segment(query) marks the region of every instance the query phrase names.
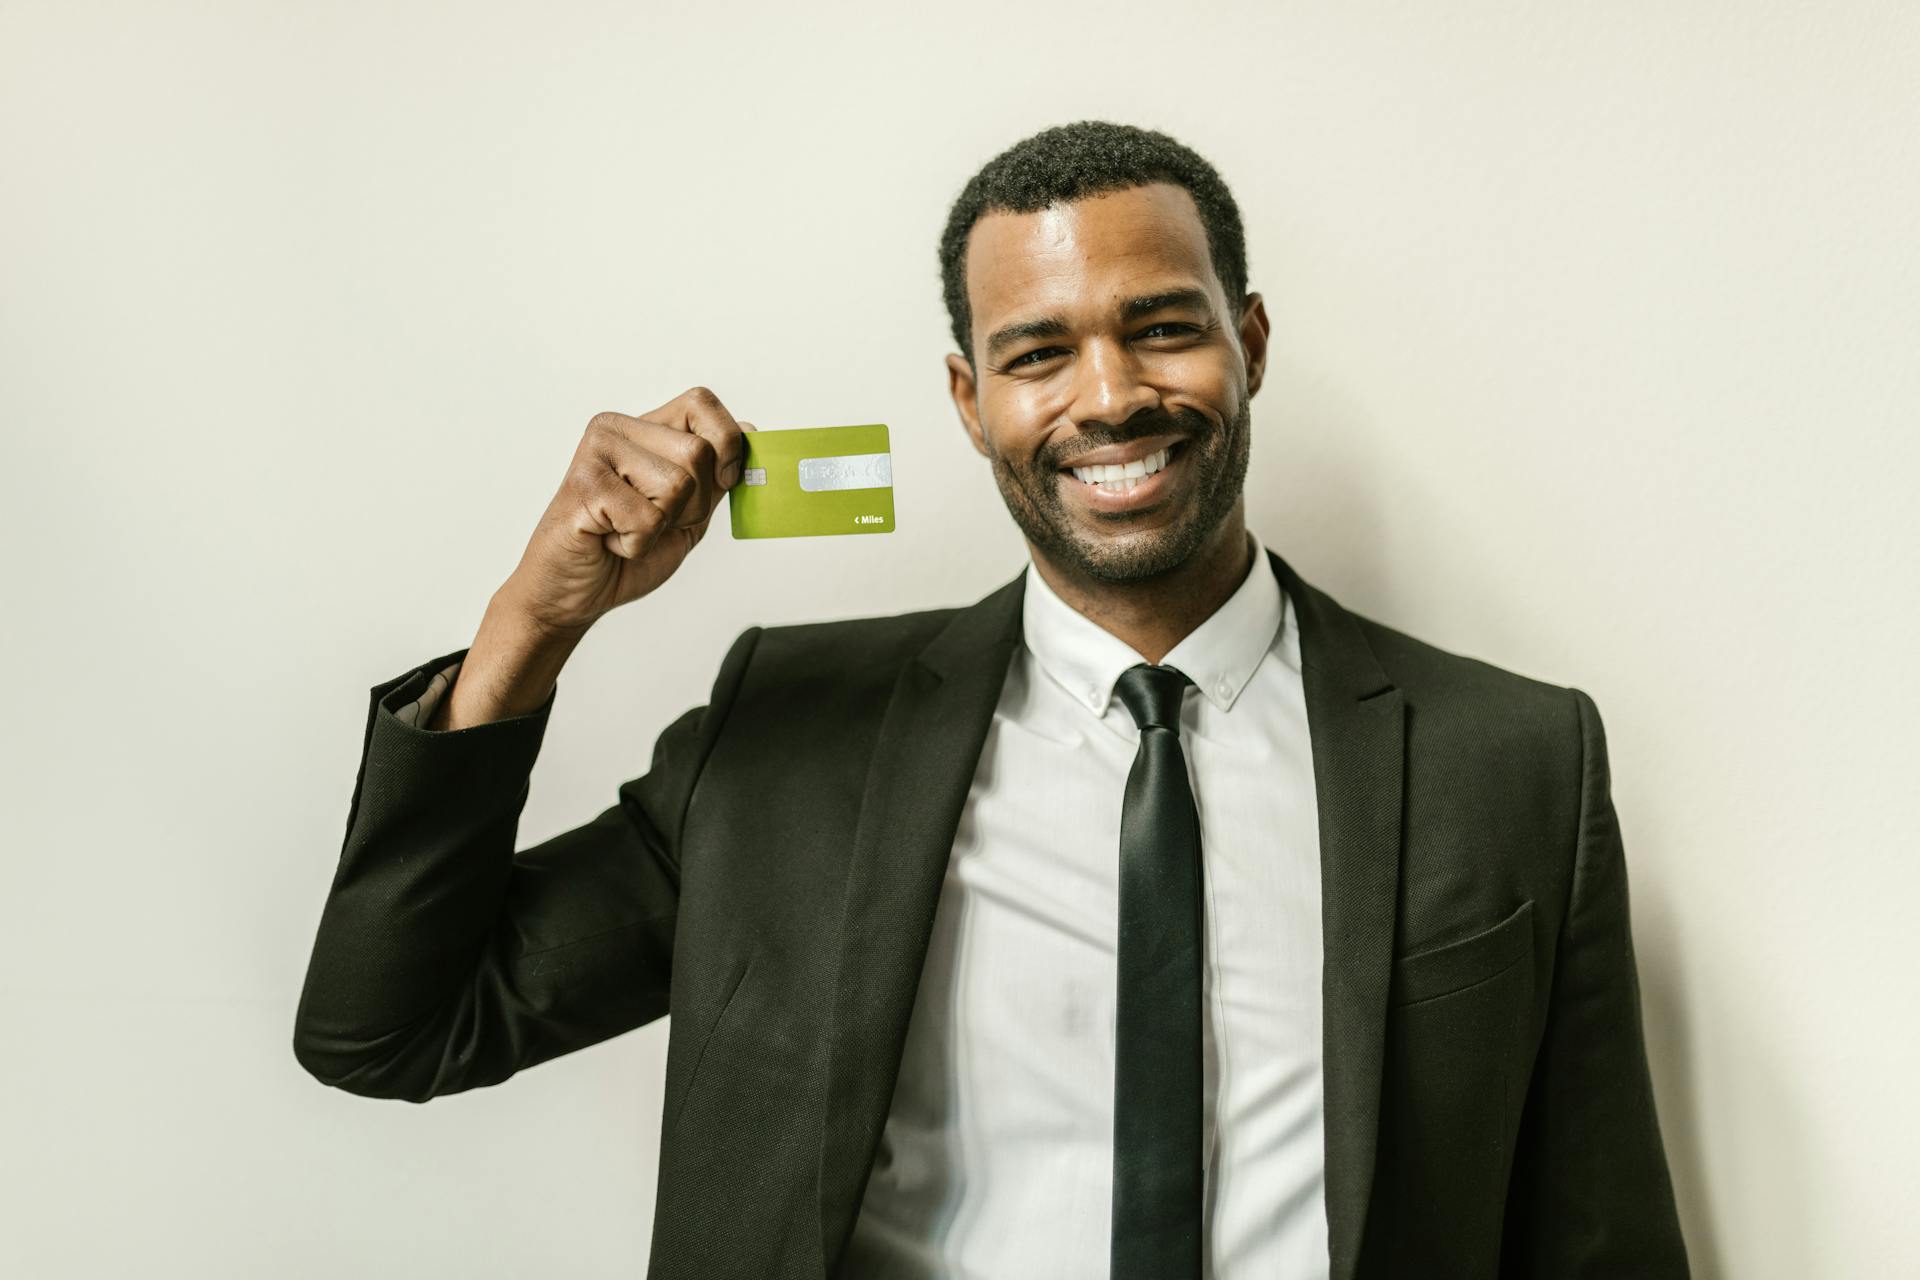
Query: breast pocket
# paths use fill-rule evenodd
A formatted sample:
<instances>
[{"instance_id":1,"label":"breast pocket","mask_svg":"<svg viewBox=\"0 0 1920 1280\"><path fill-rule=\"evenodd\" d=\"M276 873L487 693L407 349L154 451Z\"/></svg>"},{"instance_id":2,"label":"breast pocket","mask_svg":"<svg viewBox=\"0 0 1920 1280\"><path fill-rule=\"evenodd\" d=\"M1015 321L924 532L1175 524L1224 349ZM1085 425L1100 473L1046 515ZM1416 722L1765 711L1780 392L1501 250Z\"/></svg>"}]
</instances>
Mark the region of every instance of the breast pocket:
<instances>
[{"instance_id":1,"label":"breast pocket","mask_svg":"<svg viewBox=\"0 0 1920 1280\"><path fill-rule=\"evenodd\" d=\"M1452 942L1397 957L1393 967L1394 1005L1407 1005L1461 991L1496 977L1531 953L1533 900L1528 899L1502 920L1470 936Z\"/></svg>"},{"instance_id":2,"label":"breast pocket","mask_svg":"<svg viewBox=\"0 0 1920 1280\"><path fill-rule=\"evenodd\" d=\"M1380 1182L1367 1230L1387 1241L1385 1258L1407 1262L1393 1274L1490 1275L1485 1260L1498 1254L1505 1188L1511 1164L1514 1121L1524 1089L1533 986L1532 949L1534 902L1528 899L1499 920L1463 938L1396 957L1383 1065Z\"/></svg>"}]
</instances>

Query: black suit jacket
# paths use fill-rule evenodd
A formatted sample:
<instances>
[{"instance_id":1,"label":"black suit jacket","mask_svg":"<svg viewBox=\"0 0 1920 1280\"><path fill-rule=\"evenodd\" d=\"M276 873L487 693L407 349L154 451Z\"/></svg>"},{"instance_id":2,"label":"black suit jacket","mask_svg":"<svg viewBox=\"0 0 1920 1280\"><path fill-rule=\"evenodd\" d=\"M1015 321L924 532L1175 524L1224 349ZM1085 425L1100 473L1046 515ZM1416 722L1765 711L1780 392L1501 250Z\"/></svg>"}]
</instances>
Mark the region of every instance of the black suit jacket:
<instances>
[{"instance_id":1,"label":"black suit jacket","mask_svg":"<svg viewBox=\"0 0 1920 1280\"><path fill-rule=\"evenodd\" d=\"M671 1014L650 1277L832 1277L853 1227L884 1123L955 829L1020 630L1021 576L967 608L745 631L726 653L708 701L659 734L650 767L592 822L515 853L517 823L553 699L527 715L450 732L426 732L393 716L459 649L374 688L344 846L319 925L293 1036L297 1059L320 1081L361 1095L416 1101L502 1081L516 1071ZM1268 553L1298 617L1321 839L1326 1199L1333 1280L1385 1277L1677 1277L1688 1272L1644 1051L1625 866L1601 721L1590 696L1443 651L1345 609Z\"/></svg>"}]
</instances>

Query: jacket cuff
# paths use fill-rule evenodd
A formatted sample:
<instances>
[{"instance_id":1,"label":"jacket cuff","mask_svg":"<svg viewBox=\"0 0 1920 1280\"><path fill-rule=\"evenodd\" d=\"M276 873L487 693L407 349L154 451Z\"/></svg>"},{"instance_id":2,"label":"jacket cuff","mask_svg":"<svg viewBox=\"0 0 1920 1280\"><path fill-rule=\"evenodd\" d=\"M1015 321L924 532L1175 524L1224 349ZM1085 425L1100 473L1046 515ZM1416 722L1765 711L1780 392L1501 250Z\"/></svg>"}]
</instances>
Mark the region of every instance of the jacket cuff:
<instances>
[{"instance_id":1,"label":"jacket cuff","mask_svg":"<svg viewBox=\"0 0 1920 1280\"><path fill-rule=\"evenodd\" d=\"M343 852L342 875L352 857L353 836L366 804L378 811L409 802L404 794L416 787L451 788L474 805L523 804L530 774L538 756L551 710L557 700L558 680L544 703L528 713L453 730L430 731L404 721L397 711L422 698L436 674L464 660L470 645L436 658L371 688L360 766L348 812L348 846Z\"/></svg>"},{"instance_id":2,"label":"jacket cuff","mask_svg":"<svg viewBox=\"0 0 1920 1280\"><path fill-rule=\"evenodd\" d=\"M439 703L453 685L470 647L464 647L430 660L370 689L372 705L368 730L390 733L403 728L412 736L435 739L482 733L490 738L505 736L510 725L522 734L532 731L536 747L557 697L558 680L543 704L525 713L455 730L432 730L425 727Z\"/></svg>"}]
</instances>

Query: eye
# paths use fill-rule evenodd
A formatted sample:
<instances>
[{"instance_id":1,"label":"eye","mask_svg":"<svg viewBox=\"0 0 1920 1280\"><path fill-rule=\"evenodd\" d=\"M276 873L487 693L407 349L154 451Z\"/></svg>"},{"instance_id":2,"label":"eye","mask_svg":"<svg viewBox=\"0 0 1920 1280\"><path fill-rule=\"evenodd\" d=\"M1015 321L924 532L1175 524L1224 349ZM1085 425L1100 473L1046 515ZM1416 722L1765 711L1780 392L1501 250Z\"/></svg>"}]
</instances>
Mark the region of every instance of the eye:
<instances>
[{"instance_id":1,"label":"eye","mask_svg":"<svg viewBox=\"0 0 1920 1280\"><path fill-rule=\"evenodd\" d=\"M1020 367L1036 357L1043 356L1049 353L1058 351L1061 349L1048 347L1036 349L1022 354L1011 361L1004 367L1009 370Z\"/></svg>"},{"instance_id":2,"label":"eye","mask_svg":"<svg viewBox=\"0 0 1920 1280\"><path fill-rule=\"evenodd\" d=\"M1160 322L1142 331L1139 337L1170 336L1176 337L1197 334L1203 331L1199 326L1181 322ZM1010 371L1039 361L1063 349L1055 347L1046 347L1026 352L1016 357L1003 366L1003 371ZM1162 330L1168 331L1165 335L1157 335Z\"/></svg>"}]
</instances>

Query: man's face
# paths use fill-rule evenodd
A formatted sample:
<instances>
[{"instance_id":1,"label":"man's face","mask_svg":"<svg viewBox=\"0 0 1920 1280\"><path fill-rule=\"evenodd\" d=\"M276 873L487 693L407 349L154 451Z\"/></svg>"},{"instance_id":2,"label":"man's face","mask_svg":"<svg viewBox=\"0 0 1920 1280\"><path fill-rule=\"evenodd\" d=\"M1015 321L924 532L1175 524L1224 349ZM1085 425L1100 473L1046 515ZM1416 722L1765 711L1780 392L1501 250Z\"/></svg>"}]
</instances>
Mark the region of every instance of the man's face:
<instances>
[{"instance_id":1,"label":"man's face","mask_svg":"<svg viewBox=\"0 0 1920 1280\"><path fill-rule=\"evenodd\" d=\"M1230 306L1211 264L1203 224L1186 190L1157 182L1024 214L990 213L974 225L968 242L967 275L977 376L961 355L948 356L952 395L977 450L988 458L1007 507L1036 551L1070 574L1107 581L1129 581L1165 573L1182 565L1219 533L1239 502L1250 451L1250 402L1263 370L1267 324L1262 301L1253 294L1244 313ZM1128 465L1152 474L1107 481L1096 467Z\"/></svg>"}]
</instances>

